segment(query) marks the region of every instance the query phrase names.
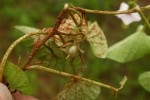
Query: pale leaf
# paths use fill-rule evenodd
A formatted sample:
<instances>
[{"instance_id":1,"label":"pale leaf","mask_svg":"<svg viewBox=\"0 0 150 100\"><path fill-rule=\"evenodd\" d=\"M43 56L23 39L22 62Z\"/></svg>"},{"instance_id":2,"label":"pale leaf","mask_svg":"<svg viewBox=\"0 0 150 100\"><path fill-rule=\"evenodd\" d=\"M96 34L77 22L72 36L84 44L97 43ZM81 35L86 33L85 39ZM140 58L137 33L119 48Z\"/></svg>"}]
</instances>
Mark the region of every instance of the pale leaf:
<instances>
[{"instance_id":1,"label":"pale leaf","mask_svg":"<svg viewBox=\"0 0 150 100\"><path fill-rule=\"evenodd\" d=\"M93 85L92 84L79 81L77 82L72 82L68 84L67 85L64 90L61 91L56 98L58 100L95 100L99 94L100 92L100 87Z\"/></svg>"},{"instance_id":2,"label":"pale leaf","mask_svg":"<svg viewBox=\"0 0 150 100\"><path fill-rule=\"evenodd\" d=\"M39 29L27 26L15 26L13 27L19 30L25 34L34 33L38 32L36 33L40 32L39 33L42 31ZM41 37L41 39L45 36L43 35L40 34L36 35L32 36L32 38L36 39L40 39Z\"/></svg>"},{"instance_id":3,"label":"pale leaf","mask_svg":"<svg viewBox=\"0 0 150 100\"><path fill-rule=\"evenodd\" d=\"M146 90L150 92L150 71L148 71L143 73L139 76L138 80L141 86Z\"/></svg>"},{"instance_id":4,"label":"pale leaf","mask_svg":"<svg viewBox=\"0 0 150 100\"><path fill-rule=\"evenodd\" d=\"M89 32L86 34L85 35L88 42L89 42L93 52L94 53L96 57L101 58L105 58L107 51L108 46L107 45L107 41L103 32L97 23L98 22L94 22L94 23L89 24L88 29L89 27Z\"/></svg>"},{"instance_id":5,"label":"pale leaf","mask_svg":"<svg viewBox=\"0 0 150 100\"><path fill-rule=\"evenodd\" d=\"M144 32L140 30L139 32L139 30L137 31L123 40L115 44L108 49L107 58L123 63L131 61L144 57L146 55L150 54L150 44L149 46L150 41L150 37L144 33Z\"/></svg>"}]
</instances>

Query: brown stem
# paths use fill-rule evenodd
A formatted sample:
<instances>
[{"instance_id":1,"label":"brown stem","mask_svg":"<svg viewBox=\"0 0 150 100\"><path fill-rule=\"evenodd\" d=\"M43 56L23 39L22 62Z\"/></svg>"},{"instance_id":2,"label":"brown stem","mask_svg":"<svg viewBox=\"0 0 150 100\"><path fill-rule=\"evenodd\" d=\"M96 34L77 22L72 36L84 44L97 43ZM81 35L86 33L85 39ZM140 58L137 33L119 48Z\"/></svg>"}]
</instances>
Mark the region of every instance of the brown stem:
<instances>
[{"instance_id":1,"label":"brown stem","mask_svg":"<svg viewBox=\"0 0 150 100\"><path fill-rule=\"evenodd\" d=\"M24 64L23 68L25 71L26 67L28 67L35 54L44 43L50 38L57 33L57 29L58 29L62 21L67 10L66 4L65 7L60 13L57 18L55 25L53 29L49 29L45 30L48 34L49 35L45 36L43 40L37 44L35 46L27 59L25 65Z\"/></svg>"},{"instance_id":2,"label":"brown stem","mask_svg":"<svg viewBox=\"0 0 150 100\"><path fill-rule=\"evenodd\" d=\"M73 34L69 33L70 34L59 31L57 31L58 34L69 36L75 36L83 34L83 32L78 32L77 34Z\"/></svg>"},{"instance_id":3,"label":"brown stem","mask_svg":"<svg viewBox=\"0 0 150 100\"><path fill-rule=\"evenodd\" d=\"M34 55L45 42L50 38L57 33L57 29L58 29L60 25L62 20L63 20L64 16L67 11L68 10L72 10L70 11L74 10L77 10L85 13L85 12L89 13L98 14L122 14L129 13L138 12L140 8L140 10L146 10L150 9L150 5L144 7L129 9L131 10L121 11L107 11L93 10L77 7L69 8L68 4L66 4L65 3L64 8L60 13L61 14L59 14L54 27L52 30L47 32L48 34L45 38L34 47L27 60L24 66L23 65L23 69L24 69L28 66L32 59L33 59Z\"/></svg>"},{"instance_id":4,"label":"brown stem","mask_svg":"<svg viewBox=\"0 0 150 100\"><path fill-rule=\"evenodd\" d=\"M79 11L88 13L99 14L126 14L130 13L137 12L140 10L138 9L143 10L149 10L150 9L150 5L146 6L138 8L134 8L124 11L106 11L96 10L92 10L79 7L69 8L69 10L75 9Z\"/></svg>"},{"instance_id":5,"label":"brown stem","mask_svg":"<svg viewBox=\"0 0 150 100\"><path fill-rule=\"evenodd\" d=\"M77 75L71 74L64 72L59 71L54 69L43 67L45 66L33 65L35 66L30 66L26 69L37 69L42 71L46 71L47 72L52 73L63 76L76 79L79 80L89 83L93 84L98 86L107 88L115 92L116 94L120 89L119 87L119 89L109 85L99 82L85 78L82 77Z\"/></svg>"}]
</instances>

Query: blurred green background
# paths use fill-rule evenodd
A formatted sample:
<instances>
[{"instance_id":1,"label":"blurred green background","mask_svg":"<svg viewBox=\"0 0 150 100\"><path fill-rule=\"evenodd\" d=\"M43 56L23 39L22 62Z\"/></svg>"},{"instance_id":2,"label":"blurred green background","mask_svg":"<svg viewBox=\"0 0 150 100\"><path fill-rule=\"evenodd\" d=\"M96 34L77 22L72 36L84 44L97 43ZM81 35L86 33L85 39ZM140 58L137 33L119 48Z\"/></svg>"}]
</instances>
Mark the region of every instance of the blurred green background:
<instances>
[{"instance_id":1,"label":"blurred green background","mask_svg":"<svg viewBox=\"0 0 150 100\"><path fill-rule=\"evenodd\" d=\"M53 27L58 14L62 10L64 3L68 2L73 4L73 5L91 9L108 10L118 10L122 0L31 0L0 0L0 58L1 60L5 52L12 42L19 37L20 37L20 33L13 28L13 26L18 25L24 25L39 28L41 29L45 27ZM143 72L149 70L150 62L150 55L145 57L128 63L121 64L111 60L105 59L98 59L91 53L90 48L85 46L87 58L85 60L88 67L87 71L85 73L84 77L88 77L95 80L100 81L113 86L119 86L118 82L122 79L125 74L129 78L124 88L119 92L118 100L148 100L150 97L150 93L143 89L139 84L137 80L138 76ZM103 30L106 36L109 46L121 40L127 36L135 32L136 28L139 24L143 24L143 21L138 23L134 23L129 26L125 26L118 18L113 15L101 15L87 14L89 21L98 21L99 25ZM36 76L32 75L34 79L34 77L38 76L38 82L34 83L36 88L35 96L42 100L52 100L63 88L64 84L67 80L66 78L55 75L42 72L38 71L29 71L36 74ZM18 56L23 55L22 59L26 59L25 58L29 52L23 52L27 50L25 49L24 44L20 44L12 53L9 60L17 64ZM101 93L97 99L98 100L112 100L113 98L111 91L103 88L102 89ZM143 6L150 4L150 0L138 0L138 5ZM150 11L145 11L145 13L147 16ZM130 0L124 0L127 2Z\"/></svg>"}]
</instances>

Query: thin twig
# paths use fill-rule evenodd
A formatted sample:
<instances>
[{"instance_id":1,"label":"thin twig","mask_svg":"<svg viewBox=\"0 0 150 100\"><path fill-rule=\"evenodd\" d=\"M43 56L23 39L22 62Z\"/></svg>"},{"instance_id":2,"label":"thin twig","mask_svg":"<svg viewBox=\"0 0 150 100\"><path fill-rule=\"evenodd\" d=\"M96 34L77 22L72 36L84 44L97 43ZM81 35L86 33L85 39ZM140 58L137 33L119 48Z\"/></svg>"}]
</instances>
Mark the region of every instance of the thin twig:
<instances>
[{"instance_id":1,"label":"thin twig","mask_svg":"<svg viewBox=\"0 0 150 100\"><path fill-rule=\"evenodd\" d=\"M83 33L84 32L79 32L76 34L66 33L59 31L56 32L59 34L69 36L73 36L82 35Z\"/></svg>"},{"instance_id":2,"label":"thin twig","mask_svg":"<svg viewBox=\"0 0 150 100\"><path fill-rule=\"evenodd\" d=\"M68 9L66 8L69 6L65 5L64 8L60 13L57 18L55 25L53 29L47 32L48 34L49 35L45 36L43 40L36 45L30 54L26 61L25 65L23 67L24 71L26 68L26 66L27 68L33 58L35 54L44 43L50 38L57 33L57 29L58 29L64 17L66 12L67 12Z\"/></svg>"},{"instance_id":3,"label":"thin twig","mask_svg":"<svg viewBox=\"0 0 150 100\"><path fill-rule=\"evenodd\" d=\"M69 8L70 10L75 9L80 11L83 12L97 14L126 14L136 12L138 12L138 9L143 10L149 10L150 9L150 5L142 7L138 8L135 8L137 7L124 11L106 11L96 10L92 10L79 7Z\"/></svg>"},{"instance_id":4,"label":"thin twig","mask_svg":"<svg viewBox=\"0 0 150 100\"><path fill-rule=\"evenodd\" d=\"M54 53L53 49L48 46L47 44L43 44L43 46L47 48L53 55Z\"/></svg>"},{"instance_id":5,"label":"thin twig","mask_svg":"<svg viewBox=\"0 0 150 100\"><path fill-rule=\"evenodd\" d=\"M110 89L115 92L118 92L118 89L109 85L107 85L103 83L95 81L85 78L84 78L80 76L75 75L63 72L49 68L43 67L44 66L35 65L33 66L28 66L27 69L36 69L48 72L63 76L71 78L73 78L86 82L99 86L104 87Z\"/></svg>"},{"instance_id":6,"label":"thin twig","mask_svg":"<svg viewBox=\"0 0 150 100\"><path fill-rule=\"evenodd\" d=\"M70 11L70 15L77 26L78 25L79 25L73 13L71 12Z\"/></svg>"},{"instance_id":7,"label":"thin twig","mask_svg":"<svg viewBox=\"0 0 150 100\"><path fill-rule=\"evenodd\" d=\"M139 9L139 11L138 11L143 19L147 25L150 31L150 24L148 20L145 16L143 12Z\"/></svg>"},{"instance_id":8,"label":"thin twig","mask_svg":"<svg viewBox=\"0 0 150 100\"><path fill-rule=\"evenodd\" d=\"M138 8L134 8L129 10L123 11L106 11L94 10L86 9L78 7L69 8L68 4L65 4L64 9L59 13L61 14L59 14L54 27L51 31L49 31L47 36L40 42L38 43L32 51L27 59L27 60L24 66L23 67L24 70L29 64L33 58L35 54L44 43L50 38L57 33L57 29L58 29L64 17L66 12L69 10L74 11L72 10L77 10L83 12L83 13L87 12L85 13L101 14L122 14L129 13L138 12L140 8L140 10L146 10L150 9L150 5L144 7Z\"/></svg>"},{"instance_id":9,"label":"thin twig","mask_svg":"<svg viewBox=\"0 0 150 100\"><path fill-rule=\"evenodd\" d=\"M28 57L25 64L22 68L24 71L25 69L29 64L33 58L34 55L39 49L49 38L53 36L52 32L49 32L47 36L40 42L36 44Z\"/></svg>"},{"instance_id":10,"label":"thin twig","mask_svg":"<svg viewBox=\"0 0 150 100\"><path fill-rule=\"evenodd\" d=\"M58 35L61 40L63 44L66 44L66 40L63 38L62 34L58 34Z\"/></svg>"},{"instance_id":11,"label":"thin twig","mask_svg":"<svg viewBox=\"0 0 150 100\"><path fill-rule=\"evenodd\" d=\"M70 9L70 14L73 20L77 26L80 26L82 23L82 17L79 11L78 11L74 9L70 8L69 11ZM73 13L71 12L75 12L80 18L79 24L75 17Z\"/></svg>"},{"instance_id":12,"label":"thin twig","mask_svg":"<svg viewBox=\"0 0 150 100\"><path fill-rule=\"evenodd\" d=\"M14 47L22 41L27 38L37 34L43 34L42 32L29 33L29 34L27 34L19 38L19 39L17 39L16 41L12 43L11 45L6 52L1 62L1 64L0 64L0 83L2 81L3 72L6 62L11 52L12 52L13 49L14 49ZM44 34L45 34L45 33Z\"/></svg>"}]
</instances>

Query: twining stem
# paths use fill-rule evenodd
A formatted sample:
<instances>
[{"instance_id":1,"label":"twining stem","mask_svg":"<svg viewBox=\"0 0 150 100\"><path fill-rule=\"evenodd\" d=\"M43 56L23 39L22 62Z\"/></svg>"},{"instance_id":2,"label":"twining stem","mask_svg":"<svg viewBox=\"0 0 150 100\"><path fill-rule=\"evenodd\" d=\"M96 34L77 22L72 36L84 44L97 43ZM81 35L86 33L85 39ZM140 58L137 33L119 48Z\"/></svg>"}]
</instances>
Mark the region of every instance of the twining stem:
<instances>
[{"instance_id":1,"label":"twining stem","mask_svg":"<svg viewBox=\"0 0 150 100\"><path fill-rule=\"evenodd\" d=\"M135 8L137 7L124 11L106 11L96 10L92 10L79 7L69 8L70 10L75 9L80 11L83 12L95 14L125 14L137 12L140 10L138 9L143 10L149 10L150 9L150 5L142 7L138 8Z\"/></svg>"},{"instance_id":2,"label":"twining stem","mask_svg":"<svg viewBox=\"0 0 150 100\"><path fill-rule=\"evenodd\" d=\"M99 86L107 88L115 92L116 94L120 89L121 88L116 88L112 86L104 84L104 83L99 82L85 78L84 78L80 76L75 75L63 72L49 68L47 68L43 66L38 65L34 65L32 66L28 66L27 69L38 69L39 70L48 72L63 76L76 79L86 82Z\"/></svg>"},{"instance_id":3,"label":"twining stem","mask_svg":"<svg viewBox=\"0 0 150 100\"><path fill-rule=\"evenodd\" d=\"M34 55L39 49L49 38L53 36L53 35L50 31L47 36L40 42L35 45L32 51L28 57L25 64L22 68L24 71L25 69L29 64L33 58Z\"/></svg>"},{"instance_id":4,"label":"twining stem","mask_svg":"<svg viewBox=\"0 0 150 100\"><path fill-rule=\"evenodd\" d=\"M6 62L10 54L16 45L18 44L23 40L34 35L39 34L43 34L43 32L36 32L34 33L30 33L25 35L21 37L11 44L11 45L7 50L1 62L0 67L0 82L2 82L3 72Z\"/></svg>"},{"instance_id":5,"label":"twining stem","mask_svg":"<svg viewBox=\"0 0 150 100\"><path fill-rule=\"evenodd\" d=\"M64 8L60 13L57 18L54 28L50 31L49 31L47 36L40 42L36 45L32 51L27 59L27 60L24 66L23 65L23 69L26 69L27 66L29 66L29 64L33 58L35 54L44 43L50 38L54 35L57 34L57 30L59 27L61 23L61 22L63 19L67 11L71 10L72 11L77 10L83 13L87 12L86 13L101 14L123 14L137 12L140 10L138 9L142 10L146 10L150 9L150 5L144 7L129 9L131 10L121 11L107 11L93 10L77 7L71 7L70 9L68 4L66 4L65 3Z\"/></svg>"},{"instance_id":6,"label":"twining stem","mask_svg":"<svg viewBox=\"0 0 150 100\"><path fill-rule=\"evenodd\" d=\"M138 11L143 19L147 25L150 31L150 24L148 20L145 16L143 12L139 9L139 11Z\"/></svg>"},{"instance_id":7,"label":"twining stem","mask_svg":"<svg viewBox=\"0 0 150 100\"><path fill-rule=\"evenodd\" d=\"M55 25L53 29L49 31L47 31L48 35L44 37L45 38L34 47L26 61L25 66L24 64L23 68L25 71L26 67L28 67L31 61L36 53L43 44L54 35L57 33L57 29L58 29L66 13L68 9L68 5L66 4L64 7L64 8L60 13L57 18Z\"/></svg>"}]
</instances>

